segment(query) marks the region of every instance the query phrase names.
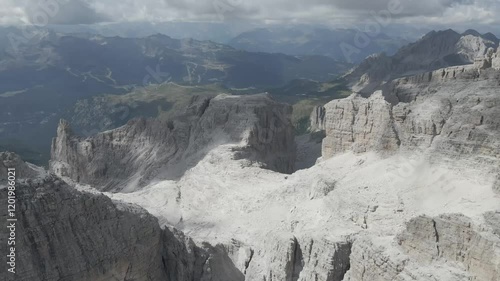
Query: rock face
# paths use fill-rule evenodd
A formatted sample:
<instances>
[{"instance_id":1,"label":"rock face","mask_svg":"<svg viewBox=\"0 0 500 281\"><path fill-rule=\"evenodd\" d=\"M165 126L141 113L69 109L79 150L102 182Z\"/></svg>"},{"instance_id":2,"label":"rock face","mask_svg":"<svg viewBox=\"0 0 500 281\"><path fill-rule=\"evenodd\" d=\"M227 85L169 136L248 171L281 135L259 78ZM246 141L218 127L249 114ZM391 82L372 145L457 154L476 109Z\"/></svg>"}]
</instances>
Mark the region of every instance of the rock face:
<instances>
[{"instance_id":1,"label":"rock face","mask_svg":"<svg viewBox=\"0 0 500 281\"><path fill-rule=\"evenodd\" d=\"M429 264L437 260L445 260L449 262L456 262L462 264L467 271L479 280L500 280L500 236L486 232L482 233L481 229L477 229L469 218L467 218L462 215L444 215L438 218L418 217L410 221L405 232L398 236L398 244L400 244L404 252L420 263L425 264ZM497 222L500 217L500 214L489 214L487 215L495 217ZM497 229L500 225L496 224L491 226Z\"/></svg>"},{"instance_id":2,"label":"rock face","mask_svg":"<svg viewBox=\"0 0 500 281\"><path fill-rule=\"evenodd\" d=\"M127 206L115 206L108 197L100 195L81 194L72 189L59 179L51 176L42 180L31 181L18 186L17 235L17 269L16 280L161 280L166 278L166 270L161 262L162 248L162 232L155 218L140 209L127 210ZM7 200L2 192L2 200ZM151 258L144 260L144 255Z\"/></svg>"},{"instance_id":3,"label":"rock face","mask_svg":"<svg viewBox=\"0 0 500 281\"><path fill-rule=\"evenodd\" d=\"M353 90L357 92L370 93L374 91L382 82L405 76L414 75L418 73L433 71L441 68L460 65L473 64L478 57L482 57L487 54L489 48L498 49L498 39L493 35L488 34L482 35L472 30L461 35L453 30L437 31L430 32L418 41L402 48L393 56L389 57L383 54L369 57L345 77L354 84Z\"/></svg>"},{"instance_id":4,"label":"rock face","mask_svg":"<svg viewBox=\"0 0 500 281\"><path fill-rule=\"evenodd\" d=\"M500 97L498 93L500 78L500 71L494 67L498 54L491 48L486 48L469 33L460 39L462 48L485 54L475 60L475 64L450 67L392 80L378 84L379 91L354 94L345 99L332 101L325 106L324 126L326 133L322 150L323 160L347 152L361 153L372 152L385 159L392 159L393 155L405 155L409 152L419 155L421 160L406 160L409 169L417 172L417 180L403 175L401 180L414 182L416 189L424 180L421 171L434 167L452 167L462 172L482 171L488 182L481 191L473 191L495 197L490 188L493 182L493 191L499 192L500 136ZM392 233L374 234L370 216L364 218L367 231L359 233L352 245L350 257L350 270L345 274L344 281L382 281L439 280L462 281L470 280L493 281L500 280L500 213L496 211L478 212L478 207L488 200L484 198L457 211L474 213L471 217L460 214L441 214L449 211L448 205L439 211L414 217L420 210L405 218L406 228ZM458 191L452 178L444 179L451 187L441 199L446 200L455 196L466 196L468 190ZM431 193L443 189L443 178L432 182ZM395 207L394 216L406 212L404 205ZM377 214L381 207L377 204L369 213ZM429 201L418 204L434 206L438 203ZM391 173L390 169L381 169L374 173ZM398 204L399 198L394 198L390 204ZM384 180L384 184L391 185L390 180ZM468 60L474 57L463 54ZM335 188L341 188L342 184L337 184ZM339 156L349 158L350 154ZM498 210L495 204L491 210Z\"/></svg>"},{"instance_id":5,"label":"rock face","mask_svg":"<svg viewBox=\"0 0 500 281\"><path fill-rule=\"evenodd\" d=\"M196 280L244 280L244 276L229 258L230 251L221 245L213 246L206 244L200 247L180 232L160 228L157 219L138 206L112 201L107 196L78 192L54 175L41 179L18 183L17 190L16 256L16 276L5 275L6 280L40 281L45 280L90 280L94 281L123 280L177 280L181 281ZM1 192L0 199L7 201L6 192ZM4 242L8 232L2 231L0 236ZM6 244L2 243L2 251L7 252ZM2 212L1 219L6 220L6 214Z\"/></svg>"},{"instance_id":6,"label":"rock face","mask_svg":"<svg viewBox=\"0 0 500 281\"><path fill-rule=\"evenodd\" d=\"M492 68L497 69L497 70L500 69L500 46L496 51L496 52L497 53L493 54L492 59Z\"/></svg>"},{"instance_id":7,"label":"rock face","mask_svg":"<svg viewBox=\"0 0 500 281\"><path fill-rule=\"evenodd\" d=\"M415 76L393 80L385 85L382 90L367 98L354 95L346 99L333 101L327 104L325 121L326 137L323 143L323 157L328 158L340 153L351 150L355 152L375 151L384 152L403 149L430 148L435 159L446 157L454 159L474 158L480 163L498 163L500 147L500 98L497 93L500 71L491 68L480 71L473 66L448 68Z\"/></svg>"},{"instance_id":8,"label":"rock face","mask_svg":"<svg viewBox=\"0 0 500 281\"><path fill-rule=\"evenodd\" d=\"M259 249L254 252L252 261L246 271L245 280L266 281L266 280L303 281L315 280L336 281L342 281L346 272L349 268L349 259L352 243L349 238L345 238L332 241L322 237L308 237L298 238L288 234L272 234L261 249Z\"/></svg>"},{"instance_id":9,"label":"rock face","mask_svg":"<svg viewBox=\"0 0 500 281\"><path fill-rule=\"evenodd\" d=\"M309 131L312 132L324 131L325 129L325 108L322 106L315 106L311 114L310 119L310 126Z\"/></svg>"},{"instance_id":10,"label":"rock face","mask_svg":"<svg viewBox=\"0 0 500 281\"><path fill-rule=\"evenodd\" d=\"M398 136L393 126L391 112L391 105L385 101L381 93L378 93L367 99L354 95L346 99L332 101L325 106L327 114L325 119L326 129L326 137L323 141L323 157L327 158L344 151L351 150L357 153L366 152L372 150L393 150L397 148L399 144Z\"/></svg>"},{"instance_id":11,"label":"rock face","mask_svg":"<svg viewBox=\"0 0 500 281\"><path fill-rule=\"evenodd\" d=\"M87 138L80 138L72 134L69 124L61 120L56 137L53 141L51 167L56 174L69 177L75 181L92 185L104 190L129 190L143 186L155 178L166 179L177 179L190 167L197 163L212 148L222 144L234 144L235 158L260 163L263 167L288 174L294 170L295 150L293 127L290 121L291 107L275 102L265 95L245 96L238 97L221 95L214 98L206 98L194 99L186 112L171 120L165 121L140 119L131 121L123 127Z\"/></svg>"},{"instance_id":12,"label":"rock face","mask_svg":"<svg viewBox=\"0 0 500 281\"><path fill-rule=\"evenodd\" d=\"M353 246L351 258L351 268L344 280L369 281L406 280L474 280L495 281L500 280L500 236L498 231L500 226L500 213L486 213L484 225L479 226L474 224L470 219L461 215L445 215L435 218L424 216L417 217L407 222L407 228L392 241L385 239L364 237L357 239Z\"/></svg>"},{"instance_id":13,"label":"rock face","mask_svg":"<svg viewBox=\"0 0 500 281\"><path fill-rule=\"evenodd\" d=\"M17 154L9 152L0 152L0 181L3 183L8 177L7 172L9 168L15 168L16 179L27 178L34 178L44 173L43 169L29 163L24 162Z\"/></svg>"}]
</instances>

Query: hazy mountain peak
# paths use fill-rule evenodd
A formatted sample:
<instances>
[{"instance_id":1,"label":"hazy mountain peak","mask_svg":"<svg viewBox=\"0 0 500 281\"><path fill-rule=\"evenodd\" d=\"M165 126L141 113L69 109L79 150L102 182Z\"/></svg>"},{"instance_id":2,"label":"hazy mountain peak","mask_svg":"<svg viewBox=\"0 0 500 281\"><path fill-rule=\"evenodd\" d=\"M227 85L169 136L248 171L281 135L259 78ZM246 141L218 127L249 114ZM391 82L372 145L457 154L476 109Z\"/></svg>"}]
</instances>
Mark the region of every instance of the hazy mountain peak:
<instances>
[{"instance_id":1,"label":"hazy mountain peak","mask_svg":"<svg viewBox=\"0 0 500 281\"><path fill-rule=\"evenodd\" d=\"M351 79L353 83L358 83L355 87L356 90L369 91L376 87L383 81L400 77L431 71L450 66L464 65L474 63L476 58L484 56L490 48L498 49L498 39L494 36L490 35L486 37L478 32L471 29L461 34L451 29L437 31L432 31L428 33L419 40L401 48L394 56L388 57L369 57L349 74L347 78Z\"/></svg>"},{"instance_id":2,"label":"hazy mountain peak","mask_svg":"<svg viewBox=\"0 0 500 281\"><path fill-rule=\"evenodd\" d=\"M463 33L461 34L465 36L466 35L471 35L479 37L482 37L482 35L477 31L473 29L469 29L467 30Z\"/></svg>"}]
</instances>

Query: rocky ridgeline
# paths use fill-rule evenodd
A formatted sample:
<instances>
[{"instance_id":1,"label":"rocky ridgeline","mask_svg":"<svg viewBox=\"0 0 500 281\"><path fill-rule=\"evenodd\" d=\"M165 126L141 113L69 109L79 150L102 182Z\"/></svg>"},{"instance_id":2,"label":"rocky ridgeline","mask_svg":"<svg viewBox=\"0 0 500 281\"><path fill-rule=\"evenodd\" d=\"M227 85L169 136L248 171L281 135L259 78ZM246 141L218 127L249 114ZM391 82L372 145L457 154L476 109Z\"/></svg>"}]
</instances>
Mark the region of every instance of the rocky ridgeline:
<instances>
[{"instance_id":1,"label":"rocky ridgeline","mask_svg":"<svg viewBox=\"0 0 500 281\"><path fill-rule=\"evenodd\" d=\"M453 67L395 80L388 83L379 91L367 98L356 93L345 99L332 101L325 106L324 119L315 123L324 123L326 137L323 142L323 157L328 158L346 151L353 151L357 153L370 151L393 152L403 149L431 149L434 159L474 159L480 163L492 165L500 160L500 97L498 93L498 84L500 80L500 71L492 68L480 69L471 65L464 67ZM313 120L320 118L313 112Z\"/></svg>"},{"instance_id":2,"label":"rocky ridgeline","mask_svg":"<svg viewBox=\"0 0 500 281\"><path fill-rule=\"evenodd\" d=\"M499 40L492 33L482 35L475 31L471 30L461 34L451 30L443 31L432 31L416 42L402 48L394 56L388 56L384 54L373 55L369 57L344 77L352 83L354 91L367 94L371 93L386 81L390 81L397 78L414 75L418 73L427 72L447 67L479 63L484 56L499 48ZM494 65L498 66L498 60L496 60Z\"/></svg>"},{"instance_id":3,"label":"rocky ridgeline","mask_svg":"<svg viewBox=\"0 0 500 281\"><path fill-rule=\"evenodd\" d=\"M157 219L138 206L112 200L102 194L93 194L77 191L53 174L42 179L22 181L18 186L19 209L18 216L17 273L14 280L38 281L47 280L138 280L173 280L177 281L200 280L229 281L258 280L294 280L359 281L461 280L500 281L500 213L490 212L485 214L482 221L472 221L462 215L444 215L437 217L420 216L408 221L406 229L394 237L378 238L363 234L332 240L314 235L300 237L278 232L270 234L259 248L250 247L236 240L229 244L212 245L205 243L198 245L180 231L160 228ZM5 200L5 193L0 193L0 200Z\"/></svg>"},{"instance_id":4,"label":"rocky ridgeline","mask_svg":"<svg viewBox=\"0 0 500 281\"><path fill-rule=\"evenodd\" d=\"M178 230L160 227L158 220L139 206L114 200L97 192L90 193L77 190L55 175L45 175L35 179L30 176L18 179L17 192L18 201L16 238L17 272L6 280L36 281L53 280L103 281L112 280L173 280L177 281L200 280L226 281L263 280L322 280L341 281L349 268L352 243L352 236L333 240L319 236L296 237L289 233L273 233L258 247L251 247L235 240L228 244L211 245L207 243L198 244ZM6 193L1 192L0 200L6 200ZM20 161L17 165L26 165L15 155L11 155ZM0 232L3 241L7 232ZM5 214L1 214L0 219L6 219Z\"/></svg>"},{"instance_id":5,"label":"rocky ridgeline","mask_svg":"<svg viewBox=\"0 0 500 281\"><path fill-rule=\"evenodd\" d=\"M494 191L499 192L500 134L500 69L498 65L500 50L489 49L484 57L476 60L475 64L451 67L393 80L382 85L379 90L370 95L354 94L345 99L332 101L322 108L316 108L311 115L311 122L315 128L324 129L326 134L322 152L324 160L348 151L359 153L374 151L383 154L393 154L405 151L421 151L432 163L466 163L466 169L482 169L484 173L498 175L493 186ZM378 237L362 232L353 242L350 258L350 269L345 276L344 281L429 280L473 280L500 281L500 212L488 212L483 215L483 219L474 221L460 214L444 215L434 218L426 216L416 217L408 222L405 230L395 237Z\"/></svg>"},{"instance_id":6,"label":"rocky ridgeline","mask_svg":"<svg viewBox=\"0 0 500 281\"><path fill-rule=\"evenodd\" d=\"M58 127L57 136L53 141L52 150L51 170L61 176L65 176L82 183L89 184L103 190L117 191L134 189L145 185L154 179L178 179L188 169L193 166L213 148L223 144L234 144L235 158L260 163L263 167L288 174L294 170L295 150L293 127L290 121L291 107L274 101L265 95L243 96L229 96L221 95L214 98L195 98L185 112L170 120L144 119L136 119L117 129L104 132L88 138L82 138L74 135L68 123L63 120Z\"/></svg>"},{"instance_id":7,"label":"rocky ridgeline","mask_svg":"<svg viewBox=\"0 0 500 281\"><path fill-rule=\"evenodd\" d=\"M0 184L5 182L7 180L8 176L7 172L9 168L15 168L16 172L16 178L34 178L39 176L45 173L43 169L36 166L32 164L24 162L17 154L10 152L0 152Z\"/></svg>"}]
</instances>

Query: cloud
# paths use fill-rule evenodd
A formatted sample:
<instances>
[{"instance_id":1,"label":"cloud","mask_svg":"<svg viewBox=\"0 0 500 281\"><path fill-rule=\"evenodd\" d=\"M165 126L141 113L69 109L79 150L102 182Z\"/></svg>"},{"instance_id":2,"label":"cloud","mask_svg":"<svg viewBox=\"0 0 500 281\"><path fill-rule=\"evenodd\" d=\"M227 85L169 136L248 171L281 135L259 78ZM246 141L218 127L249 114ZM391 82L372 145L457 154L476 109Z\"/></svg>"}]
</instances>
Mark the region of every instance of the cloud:
<instances>
[{"instance_id":1,"label":"cloud","mask_svg":"<svg viewBox=\"0 0 500 281\"><path fill-rule=\"evenodd\" d=\"M29 0L30 4L26 9L28 15L30 19L30 22L35 24L39 21L43 20L43 13L47 16L49 24L91 24L111 20L111 18L97 11L91 6L91 2L84 0Z\"/></svg>"},{"instance_id":2,"label":"cloud","mask_svg":"<svg viewBox=\"0 0 500 281\"><path fill-rule=\"evenodd\" d=\"M216 21L236 19L255 20L270 22L318 22L346 24L362 21L373 12L386 10L397 1L401 4L402 11L393 17L395 21L406 23L418 23L423 24L440 22L469 22L498 23L500 16L499 0L344 0L16 0L0 0L2 4L0 11L0 24L33 22L41 18L40 14L44 14L43 3L53 2L60 3L59 10L55 15L51 15L48 22L54 24L86 24L106 21L119 22L142 21L160 22L165 21Z\"/></svg>"}]
</instances>

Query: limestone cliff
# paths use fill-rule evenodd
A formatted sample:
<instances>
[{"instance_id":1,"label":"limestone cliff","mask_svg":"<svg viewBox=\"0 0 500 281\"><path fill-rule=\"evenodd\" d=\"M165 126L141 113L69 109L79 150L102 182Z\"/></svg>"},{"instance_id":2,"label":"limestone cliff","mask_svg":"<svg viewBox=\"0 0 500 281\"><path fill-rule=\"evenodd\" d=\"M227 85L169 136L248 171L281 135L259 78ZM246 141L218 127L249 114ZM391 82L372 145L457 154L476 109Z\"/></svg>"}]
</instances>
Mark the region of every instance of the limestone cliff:
<instances>
[{"instance_id":1,"label":"limestone cliff","mask_svg":"<svg viewBox=\"0 0 500 281\"><path fill-rule=\"evenodd\" d=\"M174 280L178 281L199 280L244 280L243 274L238 270L229 257L229 251L221 245L213 246L206 244L199 246L179 231L160 228L157 219L138 206L112 200L103 195L77 191L55 176L51 175L41 179L22 181L17 185L16 259L16 274L2 273L3 280L30 281L63 280L71 281L148 280ZM6 201L7 192L0 192L0 200ZM0 236L5 242L7 232L1 231ZM0 219L6 221L6 214L2 211ZM6 253L6 243L2 243L2 251ZM2 259L5 265L5 254Z\"/></svg>"},{"instance_id":2,"label":"limestone cliff","mask_svg":"<svg viewBox=\"0 0 500 281\"><path fill-rule=\"evenodd\" d=\"M344 151L351 150L357 153L365 152L375 150L383 151L396 149L400 143L392 123L391 109L391 105L385 101L380 92L367 99L354 95L345 99L332 101L325 106L326 112L325 119L326 137L323 141L323 157L327 158Z\"/></svg>"},{"instance_id":3,"label":"limestone cliff","mask_svg":"<svg viewBox=\"0 0 500 281\"><path fill-rule=\"evenodd\" d=\"M500 232L500 213L486 213L484 219L484 223L479 225L463 215L445 215L435 218L424 216L417 217L409 221L405 230L396 237L378 238L363 237L355 241L352 252L350 270L347 274L345 281L377 281L396 280L400 281L415 280L473 280L496 281L500 280Z\"/></svg>"},{"instance_id":4,"label":"limestone cliff","mask_svg":"<svg viewBox=\"0 0 500 281\"><path fill-rule=\"evenodd\" d=\"M498 94L498 84L500 80L500 71L491 68L480 70L473 66L447 68L419 75L394 80L388 83L379 91L367 98L355 94L346 99L332 101L326 105L325 124L327 135L323 143L323 157L327 158L346 151L362 152L369 151L387 152L402 149L429 149L434 159L471 159L484 164L498 163L500 159L500 106L500 98Z\"/></svg>"},{"instance_id":5,"label":"limestone cliff","mask_svg":"<svg viewBox=\"0 0 500 281\"><path fill-rule=\"evenodd\" d=\"M14 279L6 280L24 280L28 281L49 280L165 280L166 270L161 261L162 249L162 232L155 218L140 209L123 205L114 205L109 198L101 195L83 194L74 190L59 179L53 176L38 180L30 180L17 186L17 226L16 230L17 272ZM6 201L3 191L0 199ZM5 215L2 211L2 219L5 220Z\"/></svg>"},{"instance_id":6,"label":"limestone cliff","mask_svg":"<svg viewBox=\"0 0 500 281\"><path fill-rule=\"evenodd\" d=\"M10 152L0 152L0 184L3 184L5 180L7 180L8 176L7 172L9 168L15 168L15 178L18 179L34 178L45 174L45 171L41 168L29 163L24 162L17 154Z\"/></svg>"},{"instance_id":7,"label":"limestone cliff","mask_svg":"<svg viewBox=\"0 0 500 281\"><path fill-rule=\"evenodd\" d=\"M324 106L315 106L310 116L310 126L309 131L312 132L324 131L325 129L325 123L324 125L325 119L325 110Z\"/></svg>"},{"instance_id":8,"label":"limestone cliff","mask_svg":"<svg viewBox=\"0 0 500 281\"><path fill-rule=\"evenodd\" d=\"M58 127L57 136L53 141L52 150L51 170L59 175L69 177L75 181L92 185L104 190L131 190L143 186L154 179L177 179L188 169L197 163L207 152L221 144L234 144L235 159L244 159L258 163L266 168L285 173L294 171L295 149L293 127L290 121L291 107L274 101L265 95L245 96L240 97L220 95L214 98L194 98L187 110L171 120L137 119L120 128L98 134L92 137L84 138L77 137L71 131L70 126L64 119Z\"/></svg>"}]
</instances>

